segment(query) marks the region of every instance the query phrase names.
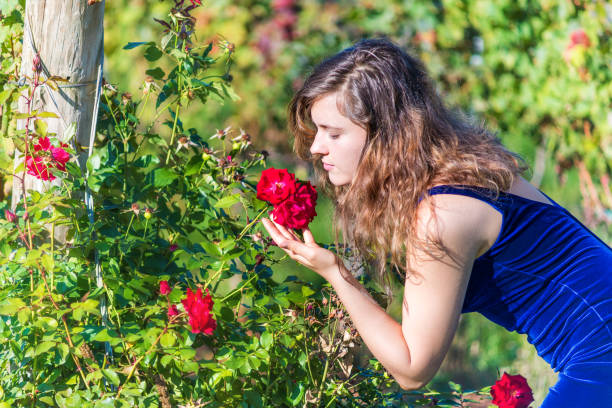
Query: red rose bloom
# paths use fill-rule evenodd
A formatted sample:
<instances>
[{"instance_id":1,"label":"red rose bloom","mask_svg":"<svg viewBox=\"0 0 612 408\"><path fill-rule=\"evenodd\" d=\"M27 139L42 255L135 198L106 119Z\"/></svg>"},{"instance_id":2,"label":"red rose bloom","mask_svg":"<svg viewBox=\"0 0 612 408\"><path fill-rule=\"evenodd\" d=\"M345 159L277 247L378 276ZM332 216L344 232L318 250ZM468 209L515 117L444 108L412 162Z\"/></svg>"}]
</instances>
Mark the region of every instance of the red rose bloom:
<instances>
[{"instance_id":1,"label":"red rose bloom","mask_svg":"<svg viewBox=\"0 0 612 408\"><path fill-rule=\"evenodd\" d=\"M48 137L39 139L37 144L33 146L35 154L26 156L26 166L28 170L27 173L43 180L54 180L56 177L48 169L54 167L62 171L66 170L65 164L69 161L70 157L68 153L63 149L69 146L61 142L61 147L55 147L51 145Z\"/></svg>"},{"instance_id":2,"label":"red rose bloom","mask_svg":"<svg viewBox=\"0 0 612 408\"><path fill-rule=\"evenodd\" d=\"M167 313L168 317L170 317L178 315L179 313L178 309L176 305L172 305L168 307L168 309Z\"/></svg>"},{"instance_id":3,"label":"red rose bloom","mask_svg":"<svg viewBox=\"0 0 612 408\"><path fill-rule=\"evenodd\" d=\"M290 197L277 206L272 212L272 216L275 222L288 228L301 229L306 228L316 215L315 207L316 203L317 195L316 189L308 182L306 183L301 183L297 189L294 195Z\"/></svg>"},{"instance_id":4,"label":"red rose bloom","mask_svg":"<svg viewBox=\"0 0 612 408\"><path fill-rule=\"evenodd\" d=\"M217 326L216 322L212 316L211 312L213 304L212 298L208 291L206 296L202 298L202 291L200 287L195 294L194 294L189 287L186 294L187 298L181 301L189 317L189 322L193 333L201 333L211 335Z\"/></svg>"},{"instance_id":5,"label":"red rose bloom","mask_svg":"<svg viewBox=\"0 0 612 408\"><path fill-rule=\"evenodd\" d=\"M160 294L163 295L168 295L171 291L170 287L167 281L161 281L160 284Z\"/></svg>"},{"instance_id":6,"label":"red rose bloom","mask_svg":"<svg viewBox=\"0 0 612 408\"><path fill-rule=\"evenodd\" d=\"M508 375L505 371L500 380L497 381L492 387L490 392L493 398L492 402L500 408L526 408L534 401L532 391L524 377L520 375Z\"/></svg>"},{"instance_id":7,"label":"red rose bloom","mask_svg":"<svg viewBox=\"0 0 612 408\"><path fill-rule=\"evenodd\" d=\"M277 169L271 168L263 171L260 179L257 185L257 198L261 200L266 201L275 206L285 200L294 193L296 188L295 181L295 176L287 171L286 169Z\"/></svg>"},{"instance_id":8,"label":"red rose bloom","mask_svg":"<svg viewBox=\"0 0 612 408\"><path fill-rule=\"evenodd\" d=\"M579 44L583 45L587 48L591 46L589 37L583 29L577 29L570 34L570 47L572 47Z\"/></svg>"}]
</instances>

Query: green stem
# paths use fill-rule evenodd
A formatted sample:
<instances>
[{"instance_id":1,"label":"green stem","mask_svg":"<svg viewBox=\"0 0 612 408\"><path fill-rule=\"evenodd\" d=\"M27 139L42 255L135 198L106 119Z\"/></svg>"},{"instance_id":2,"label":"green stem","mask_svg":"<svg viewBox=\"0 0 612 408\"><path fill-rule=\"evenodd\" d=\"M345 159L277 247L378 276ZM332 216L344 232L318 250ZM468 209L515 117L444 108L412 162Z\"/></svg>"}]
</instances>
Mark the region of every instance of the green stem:
<instances>
[{"instance_id":1,"label":"green stem","mask_svg":"<svg viewBox=\"0 0 612 408\"><path fill-rule=\"evenodd\" d=\"M127 229L126 233L124 237L124 239L127 238L130 229L134 218L135 217L135 213L132 213L132 215Z\"/></svg>"},{"instance_id":2,"label":"green stem","mask_svg":"<svg viewBox=\"0 0 612 408\"><path fill-rule=\"evenodd\" d=\"M168 164L172 150L173 145L176 134L176 129L180 107L180 99L177 103L177 104L174 121L171 137L170 143L167 154L165 162L166 166Z\"/></svg>"},{"instance_id":3,"label":"green stem","mask_svg":"<svg viewBox=\"0 0 612 408\"><path fill-rule=\"evenodd\" d=\"M127 384L133 375L138 365L156 346L159 342L162 336L166 333L168 329L170 324L174 320L175 316L173 316L168 322L163 330L156 339L151 346L145 353L145 354L138 358L133 364L123 385ZM115 399L119 399L123 386L120 386L117 393Z\"/></svg>"},{"instance_id":4,"label":"green stem","mask_svg":"<svg viewBox=\"0 0 612 408\"><path fill-rule=\"evenodd\" d=\"M226 263L227 262L223 261L219 269L215 273L215 274L208 279L205 283L203 289L206 290L206 289L221 273Z\"/></svg>"},{"instance_id":5,"label":"green stem","mask_svg":"<svg viewBox=\"0 0 612 408\"><path fill-rule=\"evenodd\" d=\"M137 114L137 117L139 120L144 111L149 99L149 96L151 92L151 90L149 89L146 95L144 103L141 109L139 114Z\"/></svg>"},{"instance_id":6,"label":"green stem","mask_svg":"<svg viewBox=\"0 0 612 408\"><path fill-rule=\"evenodd\" d=\"M257 275L255 272L252 277L251 277L246 281L244 283L241 287L237 288L231 292L219 301L221 303L225 302L227 299L233 296L237 293L242 291L246 285L252 281L253 279L257 277Z\"/></svg>"},{"instance_id":7,"label":"green stem","mask_svg":"<svg viewBox=\"0 0 612 408\"><path fill-rule=\"evenodd\" d=\"M329 362L330 360L331 359L327 358L325 363L323 375L319 387L318 393L317 400L320 400L322 393L323 388L327 374L329 366ZM338 320L336 319L334 323L334 327L332 333L329 344L331 345L336 333L337 324ZM330 303L331 305L331 300Z\"/></svg>"},{"instance_id":8,"label":"green stem","mask_svg":"<svg viewBox=\"0 0 612 408\"><path fill-rule=\"evenodd\" d=\"M247 225L244 228L239 235L236 240L237 240L241 239L244 235L259 219L268 208L266 206L265 208L261 210L259 214Z\"/></svg>"},{"instance_id":9,"label":"green stem","mask_svg":"<svg viewBox=\"0 0 612 408\"><path fill-rule=\"evenodd\" d=\"M145 221L145 226L143 235L143 239L147 238L146 237L146 236L148 225L149 220L147 218Z\"/></svg>"},{"instance_id":10,"label":"green stem","mask_svg":"<svg viewBox=\"0 0 612 408\"><path fill-rule=\"evenodd\" d=\"M51 256L52 264L50 272L50 277L51 287L54 287L54 241L55 225L55 221L52 222L51 231Z\"/></svg>"},{"instance_id":11,"label":"green stem","mask_svg":"<svg viewBox=\"0 0 612 408\"><path fill-rule=\"evenodd\" d=\"M128 160L128 156L127 158L128 152L127 153L128 147L128 139L124 137L123 139L124 157L124 169L123 186L122 190L123 194L123 198L125 201L127 194L127 182Z\"/></svg>"}]
</instances>

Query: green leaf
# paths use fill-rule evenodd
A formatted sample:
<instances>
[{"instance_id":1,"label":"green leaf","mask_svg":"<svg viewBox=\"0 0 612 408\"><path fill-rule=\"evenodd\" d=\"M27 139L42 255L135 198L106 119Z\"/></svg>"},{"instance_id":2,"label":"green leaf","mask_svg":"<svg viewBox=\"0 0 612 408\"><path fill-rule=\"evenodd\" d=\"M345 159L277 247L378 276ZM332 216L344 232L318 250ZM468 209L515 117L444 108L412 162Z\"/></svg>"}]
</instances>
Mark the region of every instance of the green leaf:
<instances>
[{"instance_id":1,"label":"green leaf","mask_svg":"<svg viewBox=\"0 0 612 408\"><path fill-rule=\"evenodd\" d=\"M45 341L40 343L36 346L36 348L34 353L35 357L46 352L52 348L56 346L57 343L50 341Z\"/></svg>"},{"instance_id":2,"label":"green leaf","mask_svg":"<svg viewBox=\"0 0 612 408\"><path fill-rule=\"evenodd\" d=\"M129 43L122 48L126 50L127 50L135 48L143 45L150 44L155 44L152 42L128 42Z\"/></svg>"},{"instance_id":3,"label":"green leaf","mask_svg":"<svg viewBox=\"0 0 612 408\"><path fill-rule=\"evenodd\" d=\"M164 51L167 49L168 45L175 35L173 32L170 32L163 37L162 38L161 43L161 47Z\"/></svg>"},{"instance_id":4,"label":"green leaf","mask_svg":"<svg viewBox=\"0 0 612 408\"><path fill-rule=\"evenodd\" d=\"M120 382L118 374L113 370L111 369L102 369L102 373L104 377L116 386L118 386Z\"/></svg>"},{"instance_id":5,"label":"green leaf","mask_svg":"<svg viewBox=\"0 0 612 408\"><path fill-rule=\"evenodd\" d=\"M8 100L11 95L13 91L13 89L8 89L1 92L0 93L0 105L2 105Z\"/></svg>"},{"instance_id":6,"label":"green leaf","mask_svg":"<svg viewBox=\"0 0 612 408\"><path fill-rule=\"evenodd\" d=\"M252 390L248 390L244 392L244 399L248 404L249 407L254 408L262 408L263 406L263 401L262 396L258 393Z\"/></svg>"},{"instance_id":7,"label":"green leaf","mask_svg":"<svg viewBox=\"0 0 612 408\"><path fill-rule=\"evenodd\" d=\"M287 383L289 390L287 397L287 401L293 406L297 406L301 401L303 397L305 392L305 388L303 383L299 382L291 385L289 381Z\"/></svg>"},{"instance_id":8,"label":"green leaf","mask_svg":"<svg viewBox=\"0 0 612 408\"><path fill-rule=\"evenodd\" d=\"M144 72L148 75L149 75L155 79L160 80L162 80L166 74L165 73L161 68L157 67L153 69L149 69Z\"/></svg>"},{"instance_id":9,"label":"green leaf","mask_svg":"<svg viewBox=\"0 0 612 408\"><path fill-rule=\"evenodd\" d=\"M13 315L21 309L26 307L26 304L19 298L12 298L0 304L0 315L5 315L9 316Z\"/></svg>"},{"instance_id":10,"label":"green leaf","mask_svg":"<svg viewBox=\"0 0 612 408\"><path fill-rule=\"evenodd\" d=\"M273 334L267 331L262 334L260 338L260 342L262 346L264 349L269 350L271 346L273 343Z\"/></svg>"},{"instance_id":11,"label":"green leaf","mask_svg":"<svg viewBox=\"0 0 612 408\"><path fill-rule=\"evenodd\" d=\"M47 132L48 126L46 122L40 119L36 119L34 122L35 128L36 133L41 137L45 137L47 136Z\"/></svg>"},{"instance_id":12,"label":"green leaf","mask_svg":"<svg viewBox=\"0 0 612 408\"><path fill-rule=\"evenodd\" d=\"M316 292L309 287L307 286L302 286L301 290L304 297L308 297L313 294Z\"/></svg>"},{"instance_id":13,"label":"green leaf","mask_svg":"<svg viewBox=\"0 0 612 408\"><path fill-rule=\"evenodd\" d=\"M461 393L462 391L462 387L458 384L452 381L449 381L448 384L451 389L456 392Z\"/></svg>"},{"instance_id":14,"label":"green leaf","mask_svg":"<svg viewBox=\"0 0 612 408\"><path fill-rule=\"evenodd\" d=\"M147 60L152 62L157 60L163 55L162 51L158 49L156 45L150 45L146 50L144 54L144 56Z\"/></svg>"},{"instance_id":15,"label":"green leaf","mask_svg":"<svg viewBox=\"0 0 612 408\"><path fill-rule=\"evenodd\" d=\"M153 171L153 185L156 187L165 187L173 183L175 179L179 176L171 170L167 168L158 168Z\"/></svg>"},{"instance_id":16,"label":"green leaf","mask_svg":"<svg viewBox=\"0 0 612 408\"><path fill-rule=\"evenodd\" d=\"M56 113L50 112L41 112L36 114L36 117L41 118L59 118L59 117Z\"/></svg>"},{"instance_id":17,"label":"green leaf","mask_svg":"<svg viewBox=\"0 0 612 408\"><path fill-rule=\"evenodd\" d=\"M202 157L199 155L194 155L185 166L185 170L184 175L186 176L190 176L199 173L203 163Z\"/></svg>"},{"instance_id":18,"label":"green leaf","mask_svg":"<svg viewBox=\"0 0 612 408\"><path fill-rule=\"evenodd\" d=\"M226 208L230 207L239 202L240 202L240 194L236 193L238 194L233 194L222 198L218 201L215 203L214 207L219 208Z\"/></svg>"},{"instance_id":19,"label":"green leaf","mask_svg":"<svg viewBox=\"0 0 612 408\"><path fill-rule=\"evenodd\" d=\"M161 339L160 340L160 344L165 348L173 347L177 340L175 335L173 332L169 331L162 335Z\"/></svg>"}]
</instances>

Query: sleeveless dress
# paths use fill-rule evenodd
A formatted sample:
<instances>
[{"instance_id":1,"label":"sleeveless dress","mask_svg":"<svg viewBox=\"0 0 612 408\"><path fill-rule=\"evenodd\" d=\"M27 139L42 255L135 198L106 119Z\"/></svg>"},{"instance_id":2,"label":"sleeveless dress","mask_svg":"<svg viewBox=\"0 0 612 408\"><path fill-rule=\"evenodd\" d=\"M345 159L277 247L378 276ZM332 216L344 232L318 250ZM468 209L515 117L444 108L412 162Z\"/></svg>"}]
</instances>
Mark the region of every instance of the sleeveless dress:
<instances>
[{"instance_id":1,"label":"sleeveless dress","mask_svg":"<svg viewBox=\"0 0 612 408\"><path fill-rule=\"evenodd\" d=\"M538 202L502 191L496 199L489 189L470 186L437 186L429 190L430 194L454 194L471 197L486 202L502 214L502 226L498 238L488 251L475 260L466 292L462 313L477 312L510 331L526 334L528 342L534 345L538 353L559 375L559 380L551 389L540 408L612 408L612 249L589 230L564 208L549 198L553 205Z\"/></svg>"}]
</instances>

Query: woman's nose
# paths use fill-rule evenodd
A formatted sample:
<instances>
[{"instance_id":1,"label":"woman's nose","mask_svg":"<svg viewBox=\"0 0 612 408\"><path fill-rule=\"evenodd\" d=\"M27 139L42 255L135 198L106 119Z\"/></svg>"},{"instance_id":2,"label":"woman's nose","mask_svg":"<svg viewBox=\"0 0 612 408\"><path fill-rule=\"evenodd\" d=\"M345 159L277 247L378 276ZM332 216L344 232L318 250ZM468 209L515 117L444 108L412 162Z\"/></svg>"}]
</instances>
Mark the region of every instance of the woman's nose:
<instances>
[{"instance_id":1,"label":"woman's nose","mask_svg":"<svg viewBox=\"0 0 612 408\"><path fill-rule=\"evenodd\" d=\"M318 154L323 155L324 155L328 153L328 149L327 148L323 142L321 135L317 133L313 142L310 148L310 151L312 155Z\"/></svg>"}]
</instances>

